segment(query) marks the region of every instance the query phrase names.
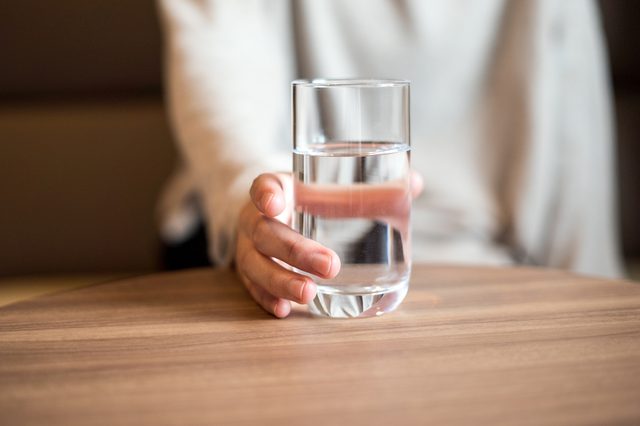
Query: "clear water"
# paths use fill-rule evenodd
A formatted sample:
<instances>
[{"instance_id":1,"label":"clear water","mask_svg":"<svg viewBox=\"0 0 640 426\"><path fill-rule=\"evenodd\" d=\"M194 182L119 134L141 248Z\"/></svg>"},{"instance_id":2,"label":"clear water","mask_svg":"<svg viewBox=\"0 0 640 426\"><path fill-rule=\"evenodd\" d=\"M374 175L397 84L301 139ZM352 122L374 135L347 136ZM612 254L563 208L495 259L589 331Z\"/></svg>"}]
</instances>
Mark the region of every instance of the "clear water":
<instances>
[{"instance_id":1,"label":"clear water","mask_svg":"<svg viewBox=\"0 0 640 426\"><path fill-rule=\"evenodd\" d=\"M295 207L293 226L300 233L334 250L341 259L341 271L335 279L326 280L311 276L318 285L318 295L310 305L312 313L333 317L356 317L377 315L394 310L406 295L411 267L410 240L410 150L407 144L376 142L335 142L327 144L312 145L306 152L294 152L294 193Z\"/></svg>"}]
</instances>

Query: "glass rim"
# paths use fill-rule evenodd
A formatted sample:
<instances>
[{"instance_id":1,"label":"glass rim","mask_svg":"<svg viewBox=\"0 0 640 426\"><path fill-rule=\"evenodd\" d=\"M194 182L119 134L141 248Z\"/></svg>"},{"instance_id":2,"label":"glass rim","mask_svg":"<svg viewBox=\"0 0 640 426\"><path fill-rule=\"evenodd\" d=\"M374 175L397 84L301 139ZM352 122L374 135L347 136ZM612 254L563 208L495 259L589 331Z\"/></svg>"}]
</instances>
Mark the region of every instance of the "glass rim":
<instances>
[{"instance_id":1,"label":"glass rim","mask_svg":"<svg viewBox=\"0 0 640 426\"><path fill-rule=\"evenodd\" d=\"M315 79L298 79L291 82L292 86L299 86L313 88L347 87L375 88L386 87L401 87L410 85L410 81L403 79L380 79L358 78L317 78Z\"/></svg>"}]
</instances>

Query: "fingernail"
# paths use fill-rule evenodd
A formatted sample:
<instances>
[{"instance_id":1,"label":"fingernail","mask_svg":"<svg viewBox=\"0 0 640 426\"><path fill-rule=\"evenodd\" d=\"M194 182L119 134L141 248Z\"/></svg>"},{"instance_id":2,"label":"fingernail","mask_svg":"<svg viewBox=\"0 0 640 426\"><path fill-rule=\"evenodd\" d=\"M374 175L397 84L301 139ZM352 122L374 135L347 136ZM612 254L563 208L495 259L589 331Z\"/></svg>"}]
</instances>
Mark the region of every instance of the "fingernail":
<instances>
[{"instance_id":1,"label":"fingernail","mask_svg":"<svg viewBox=\"0 0 640 426\"><path fill-rule=\"evenodd\" d=\"M260 201L262 211L265 212L267 208L274 196L274 194L272 193L265 193L261 199L261 203Z\"/></svg>"},{"instance_id":2,"label":"fingernail","mask_svg":"<svg viewBox=\"0 0 640 426\"><path fill-rule=\"evenodd\" d=\"M327 255L318 253L313 255L311 259L311 265L316 272L321 275L327 275L331 270L332 258Z\"/></svg>"}]
</instances>

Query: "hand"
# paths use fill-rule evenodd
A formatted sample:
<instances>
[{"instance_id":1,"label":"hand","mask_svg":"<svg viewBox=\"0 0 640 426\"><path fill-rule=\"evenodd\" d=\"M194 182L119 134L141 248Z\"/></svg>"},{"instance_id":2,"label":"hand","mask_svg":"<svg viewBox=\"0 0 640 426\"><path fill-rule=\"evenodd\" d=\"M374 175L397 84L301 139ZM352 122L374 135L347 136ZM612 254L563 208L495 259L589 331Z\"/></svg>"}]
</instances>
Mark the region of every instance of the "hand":
<instances>
[{"instance_id":1,"label":"hand","mask_svg":"<svg viewBox=\"0 0 640 426\"><path fill-rule=\"evenodd\" d=\"M293 210L292 201L293 183L289 174L262 174L255 179L250 190L251 201L244 206L239 217L235 261L238 274L253 298L268 312L280 318L286 317L291 312L290 300L305 304L314 299L317 287L309 277L295 273L285 266L289 265L313 275L327 279L335 277L340 269L340 260L335 252L312 240L306 238L290 228L289 224ZM391 184L362 194L360 207L355 209L343 199L350 194L343 191L299 192L298 197L304 208L319 214L334 217L370 216L393 215L394 210L401 217L407 216L400 213L411 206L407 201L418 196L423 188L422 179L418 173L412 171L410 197L403 188ZM322 210L327 203L332 206L331 213ZM387 221L393 222L394 217L385 217Z\"/></svg>"},{"instance_id":2,"label":"hand","mask_svg":"<svg viewBox=\"0 0 640 426\"><path fill-rule=\"evenodd\" d=\"M340 268L340 260L335 252L310 239L305 238L288 226L292 210L291 200L292 188L291 176L284 174L262 174L255 179L250 190L251 201L246 204L240 214L238 226L235 259L238 274L251 295L265 310L279 318L284 318L290 313L291 307L290 301L306 304L314 298L317 290L316 286L310 278L287 269L286 264L319 277L328 279L336 276Z\"/></svg>"}]
</instances>

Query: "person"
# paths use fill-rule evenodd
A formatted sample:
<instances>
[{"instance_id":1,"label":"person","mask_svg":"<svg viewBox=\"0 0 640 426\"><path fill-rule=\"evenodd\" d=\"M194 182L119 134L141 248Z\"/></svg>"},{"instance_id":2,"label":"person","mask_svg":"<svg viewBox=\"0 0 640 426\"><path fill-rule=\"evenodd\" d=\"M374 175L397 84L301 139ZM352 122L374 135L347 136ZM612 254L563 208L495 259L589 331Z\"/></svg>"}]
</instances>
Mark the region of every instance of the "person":
<instances>
[{"instance_id":1,"label":"person","mask_svg":"<svg viewBox=\"0 0 640 426\"><path fill-rule=\"evenodd\" d=\"M317 291L311 279L290 270L282 262L324 278L336 276L341 260L329 249L298 234L289 227L291 180L286 172L291 170L291 144L288 136L290 81L302 77L393 77L412 81L412 164L417 172L413 180L413 261L501 265L517 263L563 268L582 273L616 277L620 272L614 204L612 115L606 60L596 4L588 0L457 1L443 0L298 0L158 0L166 37L167 93L171 119L183 160L160 203L162 235L167 242L187 240L202 218L206 224L210 256L217 265L233 265L253 298L266 310L278 317L288 316L291 301L308 303Z\"/></svg>"}]
</instances>

